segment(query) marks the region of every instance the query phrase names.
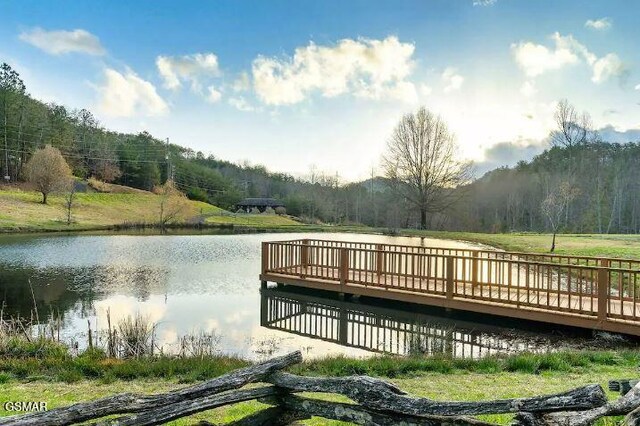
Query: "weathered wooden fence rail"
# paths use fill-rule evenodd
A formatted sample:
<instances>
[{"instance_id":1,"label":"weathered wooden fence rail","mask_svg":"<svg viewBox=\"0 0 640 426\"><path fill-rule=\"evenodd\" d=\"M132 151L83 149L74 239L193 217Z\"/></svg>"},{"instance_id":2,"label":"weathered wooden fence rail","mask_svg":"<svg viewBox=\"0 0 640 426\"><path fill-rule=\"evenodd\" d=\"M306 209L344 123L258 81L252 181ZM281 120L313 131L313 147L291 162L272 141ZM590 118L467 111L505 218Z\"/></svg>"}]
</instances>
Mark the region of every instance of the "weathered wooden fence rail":
<instances>
[{"instance_id":1,"label":"weathered wooden fence rail","mask_svg":"<svg viewBox=\"0 0 640 426\"><path fill-rule=\"evenodd\" d=\"M167 393L154 395L121 394L97 400L25 415L0 418L0 426L61 426L96 420L92 425L157 425L222 406L255 399L273 406L230 424L237 425L271 425L286 424L314 416L366 425L489 425L491 424L470 416L485 414L514 413L514 425L586 425L603 416L629 414L632 420L640 404L640 386L636 385L616 401L609 403L601 386L596 384L584 386L559 394L502 400L465 402L453 401L438 401L409 395L391 383L366 376L335 377L305 377L282 372L284 368L301 361L300 351L235 371L206 382ZM353 403L348 404L297 396L297 392L332 393L348 397ZM266 385L240 389L253 382L262 382Z\"/></svg>"},{"instance_id":2,"label":"weathered wooden fence rail","mask_svg":"<svg viewBox=\"0 0 640 426\"><path fill-rule=\"evenodd\" d=\"M322 289L348 294L360 294L453 308L640 335L640 260L561 256L493 251L406 246L319 240L296 240L262 243L262 280ZM508 309L502 311L494 306L498 304ZM419 296L413 299L407 294Z\"/></svg>"}]
</instances>

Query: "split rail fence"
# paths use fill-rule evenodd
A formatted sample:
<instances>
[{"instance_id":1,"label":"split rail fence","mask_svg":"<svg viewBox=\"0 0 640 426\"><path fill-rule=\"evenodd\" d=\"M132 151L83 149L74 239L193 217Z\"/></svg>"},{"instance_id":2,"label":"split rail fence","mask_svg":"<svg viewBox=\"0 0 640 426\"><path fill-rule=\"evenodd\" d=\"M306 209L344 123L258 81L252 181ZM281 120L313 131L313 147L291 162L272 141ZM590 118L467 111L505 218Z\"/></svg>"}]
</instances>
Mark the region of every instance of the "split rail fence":
<instances>
[{"instance_id":1,"label":"split rail fence","mask_svg":"<svg viewBox=\"0 0 640 426\"><path fill-rule=\"evenodd\" d=\"M601 417L626 415L627 424L635 425L640 415L640 385L631 386L629 381L613 382L619 389L624 388L624 395L617 400L609 402L602 387L597 384L582 386L559 394L487 401L440 401L409 395L390 382L365 376L331 377L309 377L287 373L282 370L301 361L302 357L299 351L234 371L205 382L166 393L152 395L122 394L41 412L0 418L0 426L59 426L77 424L120 426L125 425L150 426L160 424L235 403L257 400L271 406L226 425L288 425L313 416L364 425L425 425L429 426L454 425L494 426L494 424L478 419L477 415L509 413L514 415L512 425L527 426L559 425L574 426L592 424ZM350 399L352 403L343 403L317 398L317 393L343 395ZM300 392L313 393L312 397L295 395ZM244 387L255 382L263 382L261 386ZM213 425L207 421L201 421L199 425Z\"/></svg>"}]
</instances>

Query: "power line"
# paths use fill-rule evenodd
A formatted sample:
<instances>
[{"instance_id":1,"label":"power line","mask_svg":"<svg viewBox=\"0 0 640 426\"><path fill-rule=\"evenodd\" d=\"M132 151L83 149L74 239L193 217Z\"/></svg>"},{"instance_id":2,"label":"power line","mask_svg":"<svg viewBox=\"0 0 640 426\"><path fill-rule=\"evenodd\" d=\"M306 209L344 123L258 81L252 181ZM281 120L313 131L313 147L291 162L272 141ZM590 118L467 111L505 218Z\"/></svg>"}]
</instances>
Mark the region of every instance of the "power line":
<instances>
[{"instance_id":1,"label":"power line","mask_svg":"<svg viewBox=\"0 0 640 426\"><path fill-rule=\"evenodd\" d=\"M118 163L159 163L155 160L131 160L129 159L123 160L116 158L93 157L89 157L82 155L61 151L61 154L66 157L80 159L95 160L110 161ZM31 154L34 152L30 151L12 149L7 149L8 152Z\"/></svg>"}]
</instances>

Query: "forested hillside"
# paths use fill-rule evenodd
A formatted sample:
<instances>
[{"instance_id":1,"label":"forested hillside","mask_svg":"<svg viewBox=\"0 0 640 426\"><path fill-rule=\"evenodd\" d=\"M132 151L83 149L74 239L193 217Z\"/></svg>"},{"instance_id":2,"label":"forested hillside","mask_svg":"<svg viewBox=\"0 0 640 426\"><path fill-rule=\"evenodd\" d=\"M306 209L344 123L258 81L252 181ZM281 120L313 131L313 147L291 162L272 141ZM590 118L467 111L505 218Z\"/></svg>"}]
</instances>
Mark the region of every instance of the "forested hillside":
<instances>
[{"instance_id":1,"label":"forested hillside","mask_svg":"<svg viewBox=\"0 0 640 426\"><path fill-rule=\"evenodd\" d=\"M4 63L0 70L0 172L12 182L21 181L25 163L36 149L49 144L60 149L77 177L89 177L147 190L165 182L171 174L176 186L191 198L229 209L243 197L274 197L284 200L289 214L326 223L355 223L392 228L418 226L417 214L383 177L375 177L359 183L342 184L338 177L312 171L305 180L285 174L269 172L264 166L239 165L161 140L147 133L123 134L104 129L90 111L69 109L61 105L43 103L31 97L19 75ZM640 145L636 140L625 144L608 143L571 118L565 118L566 132L581 136L578 140L561 141L529 162L522 162L515 167L497 169L457 190L460 200L446 211L429 215L429 228L440 229L492 232L515 231L558 231L606 233L640 233Z\"/></svg>"},{"instance_id":2,"label":"forested hillside","mask_svg":"<svg viewBox=\"0 0 640 426\"><path fill-rule=\"evenodd\" d=\"M59 149L72 168L74 175L85 178L93 176L101 180L147 190L166 181L171 173L177 187L193 199L204 201L229 209L243 197L280 197L288 204L290 214L336 221L340 219L327 195L337 187L337 180L319 175L313 177L312 182L297 180L288 174L271 173L261 166L238 165L173 144L144 132L137 134L123 134L103 128L90 111L83 109L71 109L54 103L46 104L31 97L23 80L8 64L2 64L0 72L0 172L10 183L23 180L23 169L31 154L38 148L51 145Z\"/></svg>"},{"instance_id":3,"label":"forested hillside","mask_svg":"<svg viewBox=\"0 0 640 426\"><path fill-rule=\"evenodd\" d=\"M494 170L467 187L468 196L462 200L451 214L451 221L448 226L467 230L496 232L511 231L543 231L549 229L548 219L541 208L544 201L562 181L570 185L572 195L566 200L566 207L560 216L560 229L567 232L610 233L640 233L640 143L619 144L596 141L569 147L555 147L534 158L531 162L523 162L515 167Z\"/></svg>"}]
</instances>

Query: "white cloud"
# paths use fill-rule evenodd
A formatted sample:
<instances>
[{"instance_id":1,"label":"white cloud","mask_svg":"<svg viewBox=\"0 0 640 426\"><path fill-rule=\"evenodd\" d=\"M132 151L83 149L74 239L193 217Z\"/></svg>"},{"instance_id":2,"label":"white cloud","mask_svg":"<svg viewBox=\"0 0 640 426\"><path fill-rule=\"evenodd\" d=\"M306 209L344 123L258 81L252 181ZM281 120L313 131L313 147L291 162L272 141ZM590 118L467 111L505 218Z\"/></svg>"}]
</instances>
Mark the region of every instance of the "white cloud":
<instances>
[{"instance_id":1,"label":"white cloud","mask_svg":"<svg viewBox=\"0 0 640 426\"><path fill-rule=\"evenodd\" d=\"M75 52L98 56L106 54L105 50L96 36L82 29L76 29L71 31L59 30L48 31L37 27L28 31L22 32L19 36L20 40L28 43L44 51L49 54L58 55Z\"/></svg>"},{"instance_id":2,"label":"white cloud","mask_svg":"<svg viewBox=\"0 0 640 426\"><path fill-rule=\"evenodd\" d=\"M555 44L554 49L530 42L522 42L511 45L512 53L517 64L528 77L535 77L552 70L557 70L569 65L579 63L583 60L593 70L592 81L596 83L601 83L612 77L619 77L625 74L626 67L615 53L610 53L600 58L571 35L563 36L557 32L550 36Z\"/></svg>"},{"instance_id":3,"label":"white cloud","mask_svg":"<svg viewBox=\"0 0 640 426\"><path fill-rule=\"evenodd\" d=\"M244 92L250 90L251 86L250 78L247 72L242 72L236 80L235 79L232 85L232 89L236 92Z\"/></svg>"},{"instance_id":4,"label":"white cloud","mask_svg":"<svg viewBox=\"0 0 640 426\"><path fill-rule=\"evenodd\" d=\"M548 71L560 69L566 65L573 64L578 62L578 57L569 49L565 47L559 47L556 40L556 48L552 50L543 45L535 44L531 42L522 42L511 45L511 50L515 60L518 65L528 77L535 77Z\"/></svg>"},{"instance_id":5,"label":"white cloud","mask_svg":"<svg viewBox=\"0 0 640 426\"><path fill-rule=\"evenodd\" d=\"M585 27L588 28L600 31L603 31L609 29L612 25L612 20L607 17L606 17L594 20L587 20L585 23Z\"/></svg>"},{"instance_id":6,"label":"white cloud","mask_svg":"<svg viewBox=\"0 0 640 426\"><path fill-rule=\"evenodd\" d=\"M197 93L202 92L200 78L208 78L220 76L220 72L217 55L210 53L197 53L192 55L176 56L172 57L166 56L158 56L156 59L156 65L163 80L163 86L168 89L173 90L177 90L181 88L183 82L189 82L191 85L191 90Z\"/></svg>"},{"instance_id":7,"label":"white cloud","mask_svg":"<svg viewBox=\"0 0 640 426\"><path fill-rule=\"evenodd\" d=\"M634 89L636 90L640 90L640 84L637 84Z\"/></svg>"},{"instance_id":8,"label":"white cloud","mask_svg":"<svg viewBox=\"0 0 640 426\"><path fill-rule=\"evenodd\" d=\"M490 6L494 5L497 1L498 0L473 0L473 6Z\"/></svg>"},{"instance_id":9,"label":"white cloud","mask_svg":"<svg viewBox=\"0 0 640 426\"><path fill-rule=\"evenodd\" d=\"M447 67L442 74L442 80L445 86L444 88L444 92L447 93L458 90L460 89L464 81L464 77L457 73L457 69L452 67Z\"/></svg>"},{"instance_id":10,"label":"white cloud","mask_svg":"<svg viewBox=\"0 0 640 426\"><path fill-rule=\"evenodd\" d=\"M129 69L122 73L109 68L104 70L104 83L96 88L99 95L99 109L107 115L119 117L129 117L137 115L155 116L164 114L168 112L168 106L164 100L159 96L154 85L147 81L139 77L136 73Z\"/></svg>"},{"instance_id":11,"label":"white cloud","mask_svg":"<svg viewBox=\"0 0 640 426\"><path fill-rule=\"evenodd\" d=\"M521 93L526 97L530 97L534 96L537 92L537 89L534 81L525 81L520 90Z\"/></svg>"},{"instance_id":12,"label":"white cloud","mask_svg":"<svg viewBox=\"0 0 640 426\"><path fill-rule=\"evenodd\" d=\"M431 87L423 83L423 84L420 85L420 91L423 96L430 96L433 90Z\"/></svg>"},{"instance_id":13,"label":"white cloud","mask_svg":"<svg viewBox=\"0 0 640 426\"><path fill-rule=\"evenodd\" d=\"M617 77L622 75L626 72L626 68L618 56L614 53L610 53L605 56L595 61L593 65L593 72L592 81L599 84L613 77Z\"/></svg>"},{"instance_id":14,"label":"white cloud","mask_svg":"<svg viewBox=\"0 0 640 426\"><path fill-rule=\"evenodd\" d=\"M216 103L221 100L222 94L219 90L218 90L212 85L213 86L208 86L207 90L208 92L206 98L206 100L210 103Z\"/></svg>"},{"instance_id":15,"label":"white cloud","mask_svg":"<svg viewBox=\"0 0 640 426\"><path fill-rule=\"evenodd\" d=\"M254 111L255 111L255 107L254 107L247 102L245 98L241 97L231 97L233 98L229 98L228 103L232 106L241 111L247 112Z\"/></svg>"},{"instance_id":16,"label":"white cloud","mask_svg":"<svg viewBox=\"0 0 640 426\"><path fill-rule=\"evenodd\" d=\"M319 46L313 43L296 49L293 57L282 59L259 56L253 62L252 71L254 88L260 100L268 105L288 105L301 102L311 93L316 91L325 97L333 97L350 92L356 96L374 99L392 98L410 101L416 97L414 85L404 79L411 74L414 64L412 58L415 47L412 43L401 43L397 37L390 36L382 40L362 39L355 40L349 39L340 40L335 46Z\"/></svg>"}]
</instances>

